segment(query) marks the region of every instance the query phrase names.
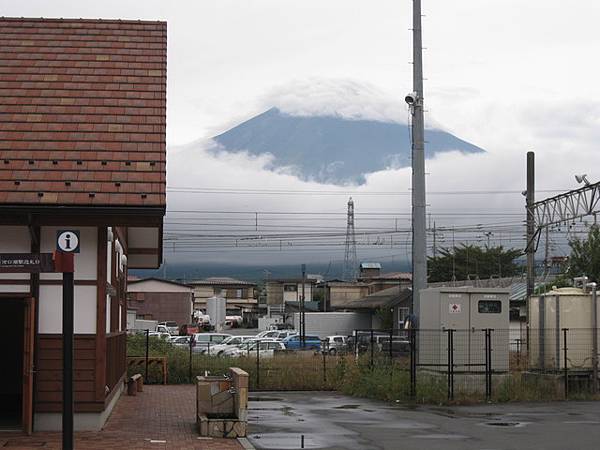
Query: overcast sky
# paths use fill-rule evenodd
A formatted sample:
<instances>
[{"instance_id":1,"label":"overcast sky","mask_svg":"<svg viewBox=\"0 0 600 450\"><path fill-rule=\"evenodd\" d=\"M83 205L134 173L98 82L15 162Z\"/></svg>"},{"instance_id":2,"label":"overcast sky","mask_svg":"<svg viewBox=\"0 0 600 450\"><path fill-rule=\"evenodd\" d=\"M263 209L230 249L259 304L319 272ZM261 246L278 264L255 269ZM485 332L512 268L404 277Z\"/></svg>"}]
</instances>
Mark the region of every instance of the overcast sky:
<instances>
[{"instance_id":1,"label":"overcast sky","mask_svg":"<svg viewBox=\"0 0 600 450\"><path fill-rule=\"evenodd\" d=\"M411 90L411 0L309 0L83 1L0 1L0 14L7 16L157 19L168 21L168 86L167 139L169 147L169 186L317 189L325 187L300 181L291 175L266 171L265 159L234 155L211 156L203 151L205 140L270 107L279 106L291 112L306 114L340 112L349 116L403 121L407 115L403 95ZM562 0L423 0L423 9L426 121L486 149L487 155L446 155L428 163L428 189L434 191L488 189L522 190L525 183L525 151L536 150L537 182L539 189L575 188L574 173L588 173L593 182L598 179L600 121L599 44L600 2L589 0L566 2ZM169 208L266 210L270 208L301 210L305 208L344 211L346 197L299 199L223 195L182 197L170 193ZM432 195L428 200L434 213L446 209L488 209L521 210L522 196L503 196L443 198ZM390 170L369 176L367 185L356 189L376 191L408 191L411 170ZM357 210L409 210L409 198L358 197Z\"/></svg>"}]
</instances>

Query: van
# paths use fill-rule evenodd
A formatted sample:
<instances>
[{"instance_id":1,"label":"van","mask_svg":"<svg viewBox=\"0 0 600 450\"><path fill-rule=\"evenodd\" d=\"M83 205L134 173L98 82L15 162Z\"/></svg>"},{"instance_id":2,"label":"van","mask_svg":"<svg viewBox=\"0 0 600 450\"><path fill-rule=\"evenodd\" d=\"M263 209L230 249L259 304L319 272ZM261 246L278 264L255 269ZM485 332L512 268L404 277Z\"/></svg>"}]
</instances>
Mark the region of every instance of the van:
<instances>
[{"instance_id":1,"label":"van","mask_svg":"<svg viewBox=\"0 0 600 450\"><path fill-rule=\"evenodd\" d=\"M203 349L207 349L214 346L222 343L227 338L232 336L228 334L214 333L197 333L193 335L193 351L201 352Z\"/></svg>"},{"instance_id":2,"label":"van","mask_svg":"<svg viewBox=\"0 0 600 450\"><path fill-rule=\"evenodd\" d=\"M318 336L310 335L305 335L305 345L302 347L301 336L297 334L294 335L289 336L282 341L287 349L292 350L310 349L320 351L321 347L321 341Z\"/></svg>"}]
</instances>

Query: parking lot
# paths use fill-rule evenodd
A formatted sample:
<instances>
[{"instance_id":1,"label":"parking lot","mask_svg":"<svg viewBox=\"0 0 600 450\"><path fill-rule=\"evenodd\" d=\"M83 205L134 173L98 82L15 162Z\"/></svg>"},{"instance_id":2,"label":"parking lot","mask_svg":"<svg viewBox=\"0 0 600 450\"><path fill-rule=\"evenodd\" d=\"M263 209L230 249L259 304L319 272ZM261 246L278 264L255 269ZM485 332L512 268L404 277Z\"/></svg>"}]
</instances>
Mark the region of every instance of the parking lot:
<instances>
[{"instance_id":1,"label":"parking lot","mask_svg":"<svg viewBox=\"0 0 600 450\"><path fill-rule=\"evenodd\" d=\"M300 449L304 434L304 448L336 450L397 449L445 449L510 450L537 449L552 450L600 448L600 403L590 402L516 403L511 404L450 407L433 407L396 405L350 397L335 393L313 392L266 392L251 394L249 415L250 425L250 440L257 449Z\"/></svg>"}]
</instances>

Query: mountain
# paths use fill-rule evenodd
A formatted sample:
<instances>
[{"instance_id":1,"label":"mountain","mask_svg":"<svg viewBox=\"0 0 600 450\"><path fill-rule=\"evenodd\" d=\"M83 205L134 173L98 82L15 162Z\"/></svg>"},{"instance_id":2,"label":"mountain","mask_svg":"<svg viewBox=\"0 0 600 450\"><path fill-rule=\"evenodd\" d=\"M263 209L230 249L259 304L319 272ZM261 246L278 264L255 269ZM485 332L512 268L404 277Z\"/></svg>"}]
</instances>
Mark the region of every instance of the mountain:
<instances>
[{"instance_id":1,"label":"mountain","mask_svg":"<svg viewBox=\"0 0 600 450\"><path fill-rule=\"evenodd\" d=\"M213 138L217 142L226 150L231 152L246 151L254 155L269 153L274 156L273 168L290 167L303 179L336 184L356 183L361 184L365 182L364 174L390 168L410 167L411 147L409 126L397 123L368 120L352 120L339 117L325 116L294 116L285 113L276 108L272 108ZM425 132L426 144L426 158L430 158L439 153L456 150L466 153L478 153L484 150L447 132L428 128Z\"/></svg>"}]
</instances>

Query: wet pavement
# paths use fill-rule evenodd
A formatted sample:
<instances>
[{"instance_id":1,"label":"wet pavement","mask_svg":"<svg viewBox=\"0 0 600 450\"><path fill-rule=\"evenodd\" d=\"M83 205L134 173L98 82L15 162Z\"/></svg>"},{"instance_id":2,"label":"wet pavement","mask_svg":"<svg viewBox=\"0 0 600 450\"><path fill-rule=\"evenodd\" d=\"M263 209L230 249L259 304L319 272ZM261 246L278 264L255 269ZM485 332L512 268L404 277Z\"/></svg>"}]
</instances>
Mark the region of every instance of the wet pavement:
<instances>
[{"instance_id":1,"label":"wet pavement","mask_svg":"<svg viewBox=\"0 0 600 450\"><path fill-rule=\"evenodd\" d=\"M515 403L511 404L450 407L410 406L396 405L350 397L335 393L311 392L251 393L249 409L250 432L249 439L257 449L300 449L356 450L377 449L429 450L442 449L512 450L535 449L553 450L576 449L600 449L600 402Z\"/></svg>"}]
</instances>

